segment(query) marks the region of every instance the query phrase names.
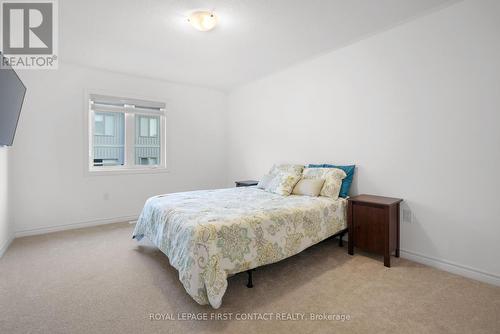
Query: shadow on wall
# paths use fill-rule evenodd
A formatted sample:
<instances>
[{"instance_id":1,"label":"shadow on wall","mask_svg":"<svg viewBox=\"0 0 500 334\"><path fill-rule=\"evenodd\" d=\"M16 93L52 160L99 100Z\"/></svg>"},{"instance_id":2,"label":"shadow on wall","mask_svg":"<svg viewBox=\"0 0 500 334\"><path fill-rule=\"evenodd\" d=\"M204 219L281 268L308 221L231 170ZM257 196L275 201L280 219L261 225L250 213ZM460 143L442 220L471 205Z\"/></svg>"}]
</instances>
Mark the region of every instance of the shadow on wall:
<instances>
[{"instance_id":1,"label":"shadow on wall","mask_svg":"<svg viewBox=\"0 0 500 334\"><path fill-rule=\"evenodd\" d=\"M430 207L424 207L401 194L403 201L400 207L401 249L402 251L421 256L421 254L412 250L416 248L413 242L415 236L418 236L419 244L425 244L426 254L440 254L436 246L432 241L431 237L426 230L424 230L415 212L424 212L429 215L434 215L435 217L439 217L440 212L433 212L434 210ZM358 181L364 170L363 166L356 165L349 195L354 196L360 194ZM374 195L389 196L391 194L384 194L381 189L381 193L378 192L376 184L370 184L370 180L365 178L363 181L363 188L372 190L366 192Z\"/></svg>"},{"instance_id":2,"label":"shadow on wall","mask_svg":"<svg viewBox=\"0 0 500 334\"><path fill-rule=\"evenodd\" d=\"M359 167L360 166L356 165L353 177L353 181L352 181L349 193L350 196L353 196L358 194L358 181Z\"/></svg>"}]
</instances>

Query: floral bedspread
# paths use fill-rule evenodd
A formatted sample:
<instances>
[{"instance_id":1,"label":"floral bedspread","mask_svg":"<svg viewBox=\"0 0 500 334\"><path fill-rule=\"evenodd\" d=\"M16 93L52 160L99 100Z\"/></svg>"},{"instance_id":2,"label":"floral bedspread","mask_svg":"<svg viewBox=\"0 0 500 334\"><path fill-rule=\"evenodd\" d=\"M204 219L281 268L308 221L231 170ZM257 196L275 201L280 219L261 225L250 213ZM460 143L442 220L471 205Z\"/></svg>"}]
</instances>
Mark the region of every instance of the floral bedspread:
<instances>
[{"instance_id":1,"label":"floral bedspread","mask_svg":"<svg viewBox=\"0 0 500 334\"><path fill-rule=\"evenodd\" d=\"M255 187L234 188L177 193L157 196L148 199L137 222L133 236L139 240L145 237L158 247L168 257L170 262L179 272L179 278L189 295L200 304L209 304L215 308L219 308L226 290L228 275L276 262L296 254L345 228L347 200L341 198L334 200L324 197L312 197L291 195L287 197L267 192Z\"/></svg>"}]
</instances>

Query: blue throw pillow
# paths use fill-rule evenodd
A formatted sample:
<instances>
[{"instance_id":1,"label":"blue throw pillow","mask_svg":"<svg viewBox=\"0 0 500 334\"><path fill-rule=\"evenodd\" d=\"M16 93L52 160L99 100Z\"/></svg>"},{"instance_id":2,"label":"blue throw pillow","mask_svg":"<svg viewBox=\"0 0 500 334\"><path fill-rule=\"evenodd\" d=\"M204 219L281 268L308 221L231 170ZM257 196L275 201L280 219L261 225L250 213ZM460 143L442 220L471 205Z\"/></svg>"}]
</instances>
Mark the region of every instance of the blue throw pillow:
<instances>
[{"instance_id":1,"label":"blue throw pillow","mask_svg":"<svg viewBox=\"0 0 500 334\"><path fill-rule=\"evenodd\" d=\"M342 183L340 191L339 196L345 198L348 196L350 188L353 178L355 170L355 165L340 166L336 165L328 164L310 164L309 163L308 168L337 168L343 170L346 174L346 178L342 180Z\"/></svg>"}]
</instances>

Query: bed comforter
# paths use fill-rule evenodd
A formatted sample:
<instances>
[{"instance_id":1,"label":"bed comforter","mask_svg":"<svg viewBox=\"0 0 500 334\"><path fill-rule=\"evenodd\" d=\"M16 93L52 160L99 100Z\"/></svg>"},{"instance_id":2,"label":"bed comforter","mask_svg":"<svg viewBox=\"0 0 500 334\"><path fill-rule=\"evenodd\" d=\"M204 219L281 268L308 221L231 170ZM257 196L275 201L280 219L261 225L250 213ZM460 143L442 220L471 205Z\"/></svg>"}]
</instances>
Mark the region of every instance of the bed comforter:
<instances>
[{"instance_id":1,"label":"bed comforter","mask_svg":"<svg viewBox=\"0 0 500 334\"><path fill-rule=\"evenodd\" d=\"M343 199L334 200L325 197L283 196L267 192L255 187L234 188L176 193L157 196L148 199L138 220L133 235L138 240L145 237L158 247L168 257L170 262L179 272L179 278L189 295L200 304L209 304L215 308L219 308L227 286L227 276L233 274L285 259L331 236L346 227L346 211L347 201Z\"/></svg>"}]
</instances>

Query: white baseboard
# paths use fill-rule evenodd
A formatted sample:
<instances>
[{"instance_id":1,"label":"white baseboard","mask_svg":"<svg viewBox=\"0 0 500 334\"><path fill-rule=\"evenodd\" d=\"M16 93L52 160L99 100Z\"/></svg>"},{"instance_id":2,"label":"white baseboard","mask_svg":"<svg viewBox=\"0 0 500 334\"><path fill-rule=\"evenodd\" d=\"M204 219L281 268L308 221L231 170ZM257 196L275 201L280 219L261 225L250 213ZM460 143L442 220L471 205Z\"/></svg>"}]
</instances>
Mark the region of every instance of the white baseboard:
<instances>
[{"instance_id":1,"label":"white baseboard","mask_svg":"<svg viewBox=\"0 0 500 334\"><path fill-rule=\"evenodd\" d=\"M137 220L139 216L123 216L119 217L100 219L92 220L83 222L79 222L67 224L52 226L36 227L38 228L20 230L16 231L15 236L16 238L28 236L44 234L49 233L66 230L83 228L88 227L122 222L133 221Z\"/></svg>"},{"instance_id":2,"label":"white baseboard","mask_svg":"<svg viewBox=\"0 0 500 334\"><path fill-rule=\"evenodd\" d=\"M11 234L3 245L0 245L0 258L4 255L10 245L14 239L14 235L12 233L12 236Z\"/></svg>"},{"instance_id":3,"label":"white baseboard","mask_svg":"<svg viewBox=\"0 0 500 334\"><path fill-rule=\"evenodd\" d=\"M500 276L482 271L477 269L449 261L435 258L411 251L401 249L400 252L401 257L422 264L458 275L476 280L498 286L500 286ZM344 242L348 240L347 234L344 238Z\"/></svg>"},{"instance_id":4,"label":"white baseboard","mask_svg":"<svg viewBox=\"0 0 500 334\"><path fill-rule=\"evenodd\" d=\"M452 262L435 258L420 254L410 251L404 250L400 251L402 257L409 260L420 263L442 270L462 276L480 281L498 286L500 286L500 276L494 274L488 273L466 266L462 265Z\"/></svg>"},{"instance_id":5,"label":"white baseboard","mask_svg":"<svg viewBox=\"0 0 500 334\"><path fill-rule=\"evenodd\" d=\"M407 250L401 250L400 253L403 258L462 276L480 281L498 286L500 286L500 276L493 274L481 271L477 269L462 265L453 262L435 258ZM118 217L94 220L54 226L48 226L31 229L20 230L10 237L5 244L0 247L0 256L1 258L14 238L43 234L60 231L108 224L122 222L127 222L134 223L139 218L136 216L125 216L121 217Z\"/></svg>"}]
</instances>

